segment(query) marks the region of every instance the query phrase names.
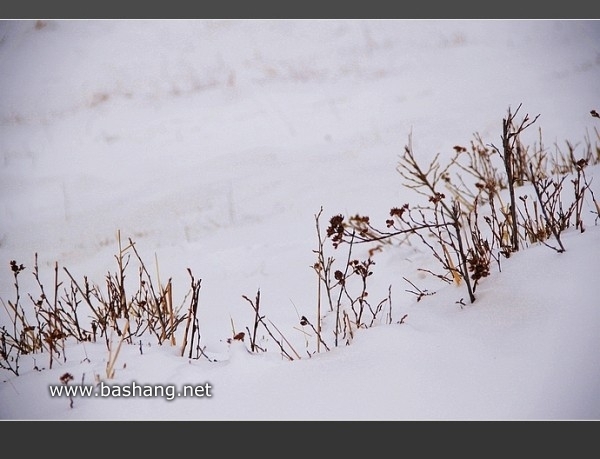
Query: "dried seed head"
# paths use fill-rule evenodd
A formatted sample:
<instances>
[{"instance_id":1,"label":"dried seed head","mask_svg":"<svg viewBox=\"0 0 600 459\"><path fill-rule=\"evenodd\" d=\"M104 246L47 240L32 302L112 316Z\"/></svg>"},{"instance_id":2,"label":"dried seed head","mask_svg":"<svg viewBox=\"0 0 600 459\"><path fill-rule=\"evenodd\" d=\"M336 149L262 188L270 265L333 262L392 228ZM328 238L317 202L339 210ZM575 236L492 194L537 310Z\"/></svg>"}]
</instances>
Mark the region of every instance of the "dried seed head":
<instances>
[{"instance_id":1,"label":"dried seed head","mask_svg":"<svg viewBox=\"0 0 600 459\"><path fill-rule=\"evenodd\" d=\"M68 382L72 381L74 378L69 372L65 373L59 378L60 380L63 384L68 384Z\"/></svg>"},{"instance_id":2,"label":"dried seed head","mask_svg":"<svg viewBox=\"0 0 600 459\"><path fill-rule=\"evenodd\" d=\"M233 339L239 341L244 341L245 334L244 332L240 332L235 335L234 335Z\"/></svg>"},{"instance_id":3,"label":"dried seed head","mask_svg":"<svg viewBox=\"0 0 600 459\"><path fill-rule=\"evenodd\" d=\"M11 260L10 262L11 270L16 274L17 274L24 270L25 268L23 264L17 265L17 263L15 260Z\"/></svg>"},{"instance_id":4,"label":"dried seed head","mask_svg":"<svg viewBox=\"0 0 600 459\"><path fill-rule=\"evenodd\" d=\"M345 218L341 215L336 215L330 219L330 225L327 229L327 236L331 238L333 243L335 249L342 242L344 233L344 224L343 219Z\"/></svg>"},{"instance_id":5,"label":"dried seed head","mask_svg":"<svg viewBox=\"0 0 600 459\"><path fill-rule=\"evenodd\" d=\"M442 193L436 192L435 195L431 196L429 199L429 201L435 204L439 203L441 200L445 198L445 195Z\"/></svg>"},{"instance_id":6,"label":"dried seed head","mask_svg":"<svg viewBox=\"0 0 600 459\"><path fill-rule=\"evenodd\" d=\"M330 220L330 225L327 230L327 234L328 236L332 236L334 234L339 233L341 227L343 230L343 222L344 218L341 214L339 215L333 216Z\"/></svg>"},{"instance_id":7,"label":"dried seed head","mask_svg":"<svg viewBox=\"0 0 600 459\"><path fill-rule=\"evenodd\" d=\"M368 225L370 221L370 217L368 216L362 216L357 214L349 219L352 221L358 224L363 224Z\"/></svg>"},{"instance_id":8,"label":"dried seed head","mask_svg":"<svg viewBox=\"0 0 600 459\"><path fill-rule=\"evenodd\" d=\"M576 162L576 166L577 170L582 170L588 165L588 161L585 159L583 158Z\"/></svg>"},{"instance_id":9,"label":"dried seed head","mask_svg":"<svg viewBox=\"0 0 600 459\"><path fill-rule=\"evenodd\" d=\"M408 204L405 204L400 208L395 207L390 210L390 216L394 217L395 216L399 218L401 218L402 217L404 212L408 209Z\"/></svg>"}]
</instances>

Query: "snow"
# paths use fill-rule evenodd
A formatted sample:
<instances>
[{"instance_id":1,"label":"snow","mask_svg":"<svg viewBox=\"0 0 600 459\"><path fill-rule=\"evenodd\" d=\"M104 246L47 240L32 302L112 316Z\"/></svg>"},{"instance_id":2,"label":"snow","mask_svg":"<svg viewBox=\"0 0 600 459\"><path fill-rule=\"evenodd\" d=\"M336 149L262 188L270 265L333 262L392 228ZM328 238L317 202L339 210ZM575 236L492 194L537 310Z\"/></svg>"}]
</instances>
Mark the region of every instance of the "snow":
<instances>
[{"instance_id":1,"label":"snow","mask_svg":"<svg viewBox=\"0 0 600 459\"><path fill-rule=\"evenodd\" d=\"M560 254L540 243L510 256L477 286L477 302L470 304L463 286L448 285L418 270L434 266L430 253L415 245L387 247L375 256L369 297L385 299L391 286L393 321L357 331L350 345L333 346L333 334L324 337L331 350L315 353L315 334L299 325L301 315L316 323L317 299L315 215L323 208L322 231L333 214L364 214L382 223L392 207L416 200L395 169L410 135L415 153L426 164L439 151L449 159L454 145L467 144L477 131L485 141L499 145L503 118L510 107L540 118L524 139L538 143L540 128L545 146L580 144L600 126L589 110L599 109L600 23L596 21L305 20L83 21L68 21L0 21L0 297L5 304L15 298L10 259L26 266L19 278L23 305L39 293L31 272L36 252L43 284L52 286L55 263L73 274L99 284L116 268L117 231L125 243L131 237L150 271L172 281L177 303L189 289L188 267L201 282L198 314L202 344L209 358L180 356L180 345L158 344L152 335L120 348L113 380L106 379L107 347L103 338L94 343L68 343L65 361L56 358L51 369L46 353L21 356L19 377L0 368L0 419L111 420L466 420L600 419L600 286L600 230L590 212L585 213L586 232L569 229L562 236L567 251ZM211 397L74 397L50 397L49 390L66 371L75 377L69 385L103 383L118 385L211 385ZM248 353L249 340L229 342L235 332L253 327L254 312L243 294L252 300L260 289L262 314L291 342L302 358L284 359L273 340L266 336L267 353ZM434 293L418 301L404 278ZM325 247L339 264L345 252ZM586 170L589 178L599 173L596 165ZM7 323L6 309L1 307L0 324Z\"/></svg>"}]
</instances>

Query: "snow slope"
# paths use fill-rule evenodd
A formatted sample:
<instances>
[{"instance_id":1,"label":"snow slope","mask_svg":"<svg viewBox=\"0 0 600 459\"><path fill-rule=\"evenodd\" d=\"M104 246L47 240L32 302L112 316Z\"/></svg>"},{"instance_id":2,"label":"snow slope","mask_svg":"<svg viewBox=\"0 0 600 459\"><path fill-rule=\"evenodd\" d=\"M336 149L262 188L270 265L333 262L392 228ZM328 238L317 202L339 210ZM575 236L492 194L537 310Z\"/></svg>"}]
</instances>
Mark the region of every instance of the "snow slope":
<instances>
[{"instance_id":1,"label":"snow slope","mask_svg":"<svg viewBox=\"0 0 600 459\"><path fill-rule=\"evenodd\" d=\"M396 323L359 331L351 345L308 357L298 317L316 317L315 216L323 206L323 227L330 215L362 213L382 222L390 208L414 199L394 168L411 134L415 152L426 162L439 152L450 156L454 145L468 143L475 132L497 144L508 106L541 117L526 138L539 143L539 127L546 146L580 143L599 126L588 112L598 107L600 67L600 23L596 21L415 21L411 20L149 21L83 21L0 21L0 231L0 297L6 302L14 298L10 259L28 267L20 279L22 292L37 292L31 270L36 252L45 285L52 285L54 262L98 283L115 267L116 233L133 240L152 272L158 269L162 278L171 277L179 299L189 288L188 267L201 282L199 317L203 343L213 360L180 358L178 348L149 342L122 348L114 383L212 384L214 397L168 401L158 397L76 399L72 410L64 397L50 398L47 390L68 370L78 382L90 383L106 369L107 349L103 342L69 346L67 362L48 370L46 356L24 356L21 376L0 373L0 419L594 419L600 417L598 311L599 231L589 213L586 233L565 233L566 252L560 255L544 246L533 246L511 258L479 286L476 304L459 307L464 289L436 282L416 271L429 263L429 254L414 247L399 247L376 254L371 294L383 299L392 285L393 312ZM227 339L253 322L253 311L241 295L253 298L259 288L263 313L302 351L302 360L282 361L276 347L262 355L231 354ZM416 303L403 276L437 292Z\"/></svg>"}]
</instances>

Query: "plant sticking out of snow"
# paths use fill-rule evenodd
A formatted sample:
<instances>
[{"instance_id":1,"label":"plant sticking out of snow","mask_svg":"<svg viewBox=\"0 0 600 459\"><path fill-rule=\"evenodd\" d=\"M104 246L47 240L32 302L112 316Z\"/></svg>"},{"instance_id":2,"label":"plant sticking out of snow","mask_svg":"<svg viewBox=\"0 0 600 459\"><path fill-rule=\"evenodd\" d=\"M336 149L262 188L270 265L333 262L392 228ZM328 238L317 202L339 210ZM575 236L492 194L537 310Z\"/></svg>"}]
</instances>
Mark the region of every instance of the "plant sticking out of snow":
<instances>
[{"instance_id":1,"label":"plant sticking out of snow","mask_svg":"<svg viewBox=\"0 0 600 459\"><path fill-rule=\"evenodd\" d=\"M391 289L377 301L372 301L370 283L375 267L374 255L385 248L417 241L441 267L441 272L421 269L444 282L464 286L471 303L475 302L478 284L491 276L494 263L501 269L501 261L531 244L544 244L561 253L566 250L560 235L570 227L585 232L586 202L596 225L600 216L600 206L586 174L586 168L600 163L600 147L587 138L582 155L576 155L576 147L568 142L566 154L557 147L556 155L550 155L541 141L531 149L522 142L521 136L539 117L516 120L520 105L514 113L509 109L502 123L501 148L485 143L478 134L467 148L457 144L448 164L441 164L439 153L425 168L416 158L410 137L397 167L406 187L414 191L420 201L417 205L402 204L392 207L382 227L377 226L368 215L333 215L323 235L320 224L323 208L314 216L317 239L316 260L312 267L317 276L317 308L314 322L302 314L300 323L306 336L314 335L316 352L351 343L357 331L382 323L393 324ZM106 378L114 378L117 358L123 344L141 343L141 337L152 337L160 344L178 345L176 337L180 324L185 323L179 354L190 358L208 358L202 345L197 314L201 281L188 269L192 284L178 307L174 303L174 290L171 277L165 284L151 276L132 239L124 247L118 232L117 270L107 273L103 288L85 278L79 282L65 266L66 280L61 280L59 266L55 262L52 289L47 291L41 279L36 253L33 272L39 291L37 295L28 294L31 304L24 306L18 278L26 268L14 260L10 262L15 291L14 300L0 300L7 318L0 328L0 368L19 376L21 355L44 353L49 357L49 369L58 358L66 362L66 341L93 342L104 338L108 352ZM286 360L300 359L300 355L282 331L262 313L260 289L254 299L241 295L254 311L253 327L237 337L248 336L251 353L267 352L266 345L259 341L258 330L264 330ZM435 293L418 287L405 277L418 301ZM360 259L354 251L356 244L368 244L368 258ZM328 242L336 253L347 249L339 261L328 253ZM135 262L138 275L130 279L127 274ZM333 333L333 345L328 342L327 333ZM398 323L405 323L406 313ZM593 109L590 115L599 118Z\"/></svg>"},{"instance_id":2,"label":"plant sticking out of snow","mask_svg":"<svg viewBox=\"0 0 600 459\"><path fill-rule=\"evenodd\" d=\"M410 137L396 169L405 181L404 185L427 199L426 204L392 207L384 229L375 226L368 216L358 215L347 218L340 214L331 218L327 234L334 248L347 244L350 248L357 243L367 243L379 248L393 240L399 245L416 237L442 266L442 273L433 273L438 279L465 285L471 302L476 300L475 291L479 282L490 275L492 259L500 266L501 260L531 243L543 243L560 253L566 250L561 239L561 233L571 226L583 232L585 228L583 219L585 198L589 195L594 205L591 211L597 224L600 208L585 173L586 166L600 164L600 148L587 141L582 157L576 159L574 147L568 142L568 154L559 153L553 158L548 155L541 142L531 151L521 140L522 133L537 121L539 114L532 121L527 114L520 122L515 121L520 105L513 114L510 109L502 124L502 149L484 143L480 136L476 135L470 149L460 146L454 146L455 154L447 165L442 165L438 153L426 168L416 160ZM322 282L328 283L328 266L321 259L316 266L323 273ZM568 195L563 185L570 175L574 194ZM533 205L529 204L528 190L534 192ZM525 189L524 194L516 198L518 188ZM549 241L553 236L559 247L554 247ZM460 176L465 171L468 177Z\"/></svg>"},{"instance_id":3,"label":"plant sticking out of snow","mask_svg":"<svg viewBox=\"0 0 600 459\"><path fill-rule=\"evenodd\" d=\"M50 369L55 359L60 358L66 363L65 344L68 339L77 342L94 342L104 338L109 355L106 370L107 378L114 377L114 366L123 343L134 344L134 338L154 337L159 344L168 343L172 346L176 345L176 335L179 325L185 321L186 325L181 351L182 355L189 347L189 357L192 358L194 347L196 351L195 359L205 355L200 345L200 337L197 313L199 299L200 281L195 279L190 270L191 286L179 307L173 306L173 291L171 279L164 285L160 283L156 287L132 239L124 249L118 236L117 271L106 275L104 290L97 284L90 283L87 276L79 283L67 268L63 268L70 281L67 287L59 277L58 262L54 268L54 281L51 294L47 293L41 280L36 253L33 271L40 293L36 296L28 294L31 304L29 308L23 305L19 284L19 275L27 268L13 260L10 264L14 279L15 299L6 303L2 300L3 308L9 319L9 325L3 325L0 329L0 367L19 376L19 360L23 354L47 353ZM138 263L138 283L131 285L126 282L132 251ZM182 312L185 301L190 302L186 312ZM113 344L113 335L118 337L118 345Z\"/></svg>"},{"instance_id":4,"label":"plant sticking out of snow","mask_svg":"<svg viewBox=\"0 0 600 459\"><path fill-rule=\"evenodd\" d=\"M254 322L252 332L247 328L248 334L250 337L250 352L254 353L259 352L265 352L264 348L258 345L257 340L257 333L260 325L277 345L282 356L283 356L288 360L300 359L301 357L291 344L275 325L274 323L267 319L269 324L265 321L265 316L260 313L260 288L257 292L254 300L250 299L246 295L242 295L243 299L247 301L251 306L254 312ZM279 335L278 339L270 328L273 327ZM244 336L242 333L241 337L242 341ZM241 335L237 334L233 337L240 336Z\"/></svg>"}]
</instances>

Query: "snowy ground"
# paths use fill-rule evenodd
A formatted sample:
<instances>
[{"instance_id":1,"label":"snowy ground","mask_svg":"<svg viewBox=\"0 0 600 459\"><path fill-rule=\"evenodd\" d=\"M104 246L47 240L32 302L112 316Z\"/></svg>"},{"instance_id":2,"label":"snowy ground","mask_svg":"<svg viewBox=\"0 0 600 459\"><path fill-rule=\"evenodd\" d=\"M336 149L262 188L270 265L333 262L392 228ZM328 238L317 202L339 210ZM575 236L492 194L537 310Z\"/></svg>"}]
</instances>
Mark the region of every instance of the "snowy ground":
<instances>
[{"instance_id":1,"label":"snowy ground","mask_svg":"<svg viewBox=\"0 0 600 459\"><path fill-rule=\"evenodd\" d=\"M504 262L501 269L479 285L476 304L459 307L465 290L434 281L416 271L429 263L429 254L414 247L398 247L376 254L371 295L383 299L391 284L395 323L407 314L406 321L359 331L352 344L309 357L298 317L316 315L317 280L313 268L317 241L314 216L323 206L323 227L332 214L367 214L382 222L390 208L413 199L394 168L410 134L415 152L426 162L437 153L451 155L453 145L469 143L475 131L490 142L499 143L503 118L509 106L541 117L526 138L538 143L540 127L545 145L579 143L600 124L589 112L600 107L600 22L594 21L51 21L38 26L32 21L0 21L0 297L5 302L14 300L10 259L28 267L20 279L22 292L37 292L31 270L36 252L44 282L51 285L56 261L76 276L100 283L115 266L116 233L132 238L151 269L173 279L175 295L181 299L189 286L188 267L201 282L199 317L203 343L214 362L179 357L178 348L149 342L122 348L113 384L211 384L213 397L168 401L160 397L77 398L72 409L67 398L48 396L48 387L69 371L78 383L90 383L105 371L107 352L104 342L71 345L66 360L49 369L46 355L23 356L20 377L0 370L0 419L9 419L559 419L596 419L600 417L599 299L600 231L589 213L586 233L565 233L565 254L535 245ZM253 298L259 288L263 313L303 352L302 359L283 361L272 341L269 353L254 355L229 350L228 337L253 323L253 311L241 295ZM437 292L417 303L403 277ZM7 321L2 307L0 323Z\"/></svg>"}]
</instances>

